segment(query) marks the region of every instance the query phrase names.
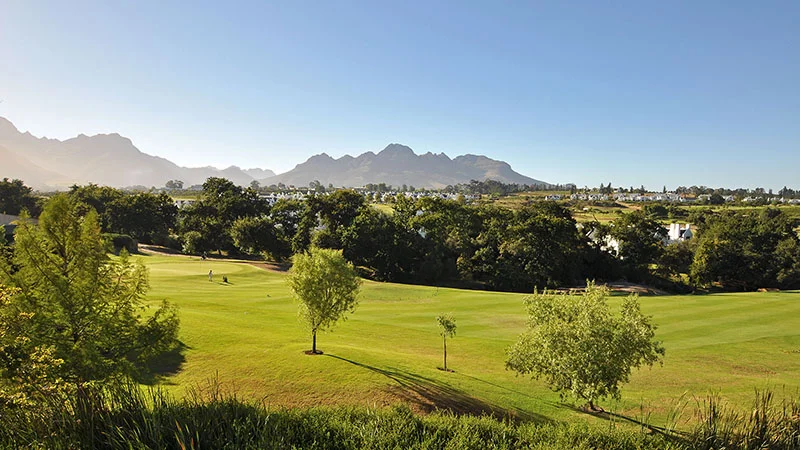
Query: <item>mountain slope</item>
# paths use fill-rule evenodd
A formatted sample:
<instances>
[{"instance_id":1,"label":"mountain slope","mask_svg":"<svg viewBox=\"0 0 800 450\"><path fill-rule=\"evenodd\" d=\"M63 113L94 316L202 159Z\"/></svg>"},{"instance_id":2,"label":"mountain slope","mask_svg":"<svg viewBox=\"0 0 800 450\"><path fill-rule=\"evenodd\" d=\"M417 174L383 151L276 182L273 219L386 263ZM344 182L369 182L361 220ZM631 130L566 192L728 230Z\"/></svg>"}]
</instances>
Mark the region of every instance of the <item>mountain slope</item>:
<instances>
[{"instance_id":1,"label":"mountain slope","mask_svg":"<svg viewBox=\"0 0 800 450\"><path fill-rule=\"evenodd\" d=\"M370 183L383 183L399 186L404 184L418 187L439 188L460 183L468 183L472 180L482 180L491 179L505 183L539 185L547 183L522 175L512 170L509 164L478 155L465 155L452 159L442 153L438 154L428 153L417 155L409 147L398 144L391 144L379 153L367 152L355 157L348 155L335 159L324 153L312 157L288 172L261 180L262 186L282 183L286 185L305 186L316 180L325 185L332 184L336 186L358 187Z\"/></svg>"},{"instance_id":2,"label":"mountain slope","mask_svg":"<svg viewBox=\"0 0 800 450\"><path fill-rule=\"evenodd\" d=\"M0 177L18 178L37 188L61 188L76 184L94 183L117 187L138 186L163 186L168 180L183 180L186 186L203 183L209 176L224 177L240 185L249 185L255 178L234 165L222 171L212 167L190 168L181 167L163 158L146 154L138 150L129 139L117 134L103 134L92 136L81 135L64 141L36 137L28 133L22 133L9 121L0 116L0 145L4 150L0 155ZM254 168L256 175L273 172Z\"/></svg>"}]
</instances>

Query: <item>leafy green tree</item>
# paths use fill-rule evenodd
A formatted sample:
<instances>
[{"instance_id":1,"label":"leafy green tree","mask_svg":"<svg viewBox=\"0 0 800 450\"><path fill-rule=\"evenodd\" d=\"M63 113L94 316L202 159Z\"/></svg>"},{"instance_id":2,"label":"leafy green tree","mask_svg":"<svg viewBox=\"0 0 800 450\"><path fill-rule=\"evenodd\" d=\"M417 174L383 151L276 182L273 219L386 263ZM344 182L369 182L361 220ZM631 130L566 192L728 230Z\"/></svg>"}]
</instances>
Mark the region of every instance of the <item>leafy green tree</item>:
<instances>
[{"instance_id":1,"label":"leafy green tree","mask_svg":"<svg viewBox=\"0 0 800 450\"><path fill-rule=\"evenodd\" d=\"M315 248L312 247L307 254L295 254L287 282L295 297L300 303L300 315L308 326L312 334L312 354L318 354L316 345L318 332L332 328L337 321L346 319L346 313L353 313L356 307L359 289L361 282L352 265L345 260L341 251Z\"/></svg>"},{"instance_id":2,"label":"leafy green tree","mask_svg":"<svg viewBox=\"0 0 800 450\"><path fill-rule=\"evenodd\" d=\"M709 197L708 202L711 205L721 205L725 203L725 201L721 194L715 193Z\"/></svg>"},{"instance_id":3,"label":"leafy green tree","mask_svg":"<svg viewBox=\"0 0 800 450\"><path fill-rule=\"evenodd\" d=\"M25 220L17 227L13 261L17 269L13 271L7 263L0 264L0 276L3 282L19 290L12 300L3 306L2 316L25 314L31 316L17 336L29 340L31 348L52 348L54 357L64 361L57 371L62 378L79 386L91 381L105 381L120 375L135 375L150 358L172 347L176 342L178 319L176 309L165 302L148 315L143 300L148 287L147 271L141 262L132 261L124 251L117 260L109 258L100 231L97 214L91 208L87 211L72 198L59 194L47 203L37 226Z\"/></svg>"},{"instance_id":4,"label":"leafy green tree","mask_svg":"<svg viewBox=\"0 0 800 450\"><path fill-rule=\"evenodd\" d=\"M697 234L697 248L691 268L691 276L694 283L701 286L715 284L727 290L751 290L762 287L800 288L800 242L791 220L781 211L772 207L756 212L745 213L736 211L724 211L720 213L707 215Z\"/></svg>"},{"instance_id":5,"label":"leafy green tree","mask_svg":"<svg viewBox=\"0 0 800 450\"><path fill-rule=\"evenodd\" d=\"M344 257L360 268L364 268L368 270L372 278L384 281L408 281L413 278L414 252L414 242L418 236L412 231L407 229L394 217L371 208L365 208L341 234L341 241Z\"/></svg>"},{"instance_id":6,"label":"leafy green tree","mask_svg":"<svg viewBox=\"0 0 800 450\"><path fill-rule=\"evenodd\" d=\"M33 190L18 179L10 180L4 177L0 182L0 214L18 215L23 211L27 210L30 215L37 217L40 211L40 209L36 198L33 194Z\"/></svg>"},{"instance_id":7,"label":"leafy green tree","mask_svg":"<svg viewBox=\"0 0 800 450\"><path fill-rule=\"evenodd\" d=\"M581 295L563 293L537 292L525 299L529 317L528 329L507 352L506 367L520 374L530 374L536 378L544 377L552 389L563 394L569 392L577 398L587 401L589 408L595 410L597 400L607 396L620 398L620 384L628 381L632 369L660 362L665 352L660 342L654 340L656 327L651 323L650 317L642 315L636 295L630 295L623 302L618 316L612 315L605 300L609 292L607 288L588 283L586 289Z\"/></svg>"},{"instance_id":8,"label":"leafy green tree","mask_svg":"<svg viewBox=\"0 0 800 450\"><path fill-rule=\"evenodd\" d=\"M217 250L235 250L231 233L233 223L238 219L246 217L261 217L269 214L269 205L259 197L258 192L251 188L243 189L225 178L210 177L203 185L203 192L201 200L186 208L182 212L181 230L184 235L190 231L197 231L204 237L200 243L203 248L197 248L198 251Z\"/></svg>"},{"instance_id":9,"label":"leafy green tree","mask_svg":"<svg viewBox=\"0 0 800 450\"><path fill-rule=\"evenodd\" d=\"M108 232L126 234L139 241L147 243L154 243L158 241L163 241L176 226L178 210L171 197L164 193L159 194L147 193L138 193L130 195L124 195L114 200L107 206L108 216Z\"/></svg>"},{"instance_id":10,"label":"leafy green tree","mask_svg":"<svg viewBox=\"0 0 800 450\"><path fill-rule=\"evenodd\" d=\"M628 270L628 275L634 278L641 278L649 273L649 265L655 263L660 256L664 249L664 244L667 237L667 230L656 220L639 211L623 215L614 221L609 233L615 239L619 242L619 256L623 264Z\"/></svg>"},{"instance_id":11,"label":"leafy green tree","mask_svg":"<svg viewBox=\"0 0 800 450\"><path fill-rule=\"evenodd\" d=\"M669 277L676 277L682 274L689 274L691 265L694 257L695 240L686 240L667 245L657 261L657 273L662 276Z\"/></svg>"},{"instance_id":12,"label":"leafy green tree","mask_svg":"<svg viewBox=\"0 0 800 450\"><path fill-rule=\"evenodd\" d=\"M253 254L261 253L272 257L278 260L282 260L289 256L291 250L288 244L285 240L280 238L279 233L271 219L264 217L255 218L253 217L246 217L235 220L232 226L231 235L235 245L242 251Z\"/></svg>"},{"instance_id":13,"label":"leafy green tree","mask_svg":"<svg viewBox=\"0 0 800 450\"><path fill-rule=\"evenodd\" d=\"M443 370L448 372L447 363L447 347L446 343L448 337L453 338L456 333L456 320L449 314L441 314L436 317L438 327L439 325L440 334L443 338Z\"/></svg>"}]
</instances>

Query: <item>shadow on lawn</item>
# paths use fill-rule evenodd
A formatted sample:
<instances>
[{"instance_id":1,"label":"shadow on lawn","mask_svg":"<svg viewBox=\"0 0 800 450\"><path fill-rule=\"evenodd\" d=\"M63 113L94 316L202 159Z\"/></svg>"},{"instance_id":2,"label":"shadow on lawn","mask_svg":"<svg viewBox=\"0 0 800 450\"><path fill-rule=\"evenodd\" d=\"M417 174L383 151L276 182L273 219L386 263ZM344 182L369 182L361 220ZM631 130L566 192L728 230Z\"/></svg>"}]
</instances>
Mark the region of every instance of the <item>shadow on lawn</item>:
<instances>
[{"instance_id":1,"label":"shadow on lawn","mask_svg":"<svg viewBox=\"0 0 800 450\"><path fill-rule=\"evenodd\" d=\"M389 388L389 392L395 395L405 402L416 408L425 412L432 412L438 410L450 412L457 415L488 415L498 419L516 422L535 422L539 423L552 422L550 418L516 408L508 409L473 397L440 381L398 369L394 368L379 368L334 355L328 354L327 356L371 371L385 376L397 384Z\"/></svg>"},{"instance_id":2,"label":"shadow on lawn","mask_svg":"<svg viewBox=\"0 0 800 450\"><path fill-rule=\"evenodd\" d=\"M159 383L163 383L167 377L174 375L180 372L181 368L186 359L185 352L191 348L181 342L180 342L171 350L163 353L153 358L145 366L139 375L137 381L146 385L153 385Z\"/></svg>"},{"instance_id":3,"label":"shadow on lawn","mask_svg":"<svg viewBox=\"0 0 800 450\"><path fill-rule=\"evenodd\" d=\"M674 443L686 443L687 433L678 430L665 427L657 426L645 421L608 411L603 410L597 411L591 411L584 408L562 403L558 406L580 413L586 414L607 421L622 421L642 427L642 429L646 429L652 434L659 434L663 436L668 440Z\"/></svg>"}]
</instances>

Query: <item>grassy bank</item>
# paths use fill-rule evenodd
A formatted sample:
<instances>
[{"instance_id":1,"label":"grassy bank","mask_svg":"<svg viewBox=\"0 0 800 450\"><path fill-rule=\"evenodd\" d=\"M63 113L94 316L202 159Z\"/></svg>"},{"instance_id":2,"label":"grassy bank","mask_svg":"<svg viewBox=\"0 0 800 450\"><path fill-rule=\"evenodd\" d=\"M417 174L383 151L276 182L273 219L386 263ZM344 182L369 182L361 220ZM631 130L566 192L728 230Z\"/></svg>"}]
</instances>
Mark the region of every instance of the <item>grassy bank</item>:
<instances>
[{"instance_id":1,"label":"grassy bank","mask_svg":"<svg viewBox=\"0 0 800 450\"><path fill-rule=\"evenodd\" d=\"M365 282L358 310L350 319L319 338L319 347L326 355L309 357L302 352L310 347L310 337L297 319L296 304L291 300L281 273L266 271L248 264L176 257L143 256L151 272L150 302L166 298L180 306L182 351L164 359L157 367L162 375L156 380L172 393L185 397L187 388L217 379L244 399L255 400L274 407L306 407L324 405L380 407L402 403L417 411L449 410L458 413L488 414L539 423L567 420L599 422L537 381L517 376L504 369L504 351L524 328L523 295ZM779 396L795 396L800 389L800 293L795 292L642 297L642 308L660 326L657 335L668 350L663 366L635 372L620 402L603 402L602 406L625 417L663 423L681 403L696 403L710 392L717 392L735 407L748 408L755 388L770 388ZM441 364L441 343L434 318L441 312L452 313L458 321L458 335L448 343L448 365L456 371L450 374L437 369ZM215 272L215 282L208 282L208 270ZM221 283L222 274L228 276L229 284Z\"/></svg>"}]
</instances>

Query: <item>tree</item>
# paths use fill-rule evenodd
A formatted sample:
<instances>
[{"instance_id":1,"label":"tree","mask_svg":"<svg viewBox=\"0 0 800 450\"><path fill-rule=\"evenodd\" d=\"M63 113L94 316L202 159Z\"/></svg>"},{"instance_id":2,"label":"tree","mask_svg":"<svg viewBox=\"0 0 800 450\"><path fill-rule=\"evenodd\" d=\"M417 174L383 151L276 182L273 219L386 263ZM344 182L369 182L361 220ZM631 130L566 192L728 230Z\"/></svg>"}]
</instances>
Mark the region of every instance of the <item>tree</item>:
<instances>
[{"instance_id":1,"label":"tree","mask_svg":"<svg viewBox=\"0 0 800 450\"><path fill-rule=\"evenodd\" d=\"M440 314L436 319L440 330L440 334L443 338L443 367L444 371L448 371L447 366L447 348L446 343L448 337L454 337L456 333L456 323L454 318L449 314Z\"/></svg>"},{"instance_id":2,"label":"tree","mask_svg":"<svg viewBox=\"0 0 800 450\"><path fill-rule=\"evenodd\" d=\"M233 239L234 245L244 252L252 254L260 253L270 256L278 260L282 260L290 255L291 248L285 240L279 238L279 231L270 219L263 217L259 218L245 217L236 220L233 224L230 232Z\"/></svg>"},{"instance_id":3,"label":"tree","mask_svg":"<svg viewBox=\"0 0 800 450\"><path fill-rule=\"evenodd\" d=\"M641 210L623 215L614 221L609 234L619 242L619 256L623 264L628 270L628 275L634 278L642 277L647 274L649 265L656 262L664 249L664 242L667 237L667 231L658 221L648 216Z\"/></svg>"},{"instance_id":4,"label":"tree","mask_svg":"<svg viewBox=\"0 0 800 450\"><path fill-rule=\"evenodd\" d=\"M525 299L529 317L528 329L507 352L506 368L522 374L531 374L534 378L544 377L552 389L563 394L570 392L576 397L587 401L590 409L596 410L595 402L599 399L608 396L619 398L620 394L619 385L628 381L632 369L660 362L665 352L660 342L654 340L656 326L651 323L651 318L641 313L636 295L630 295L623 302L618 316L612 315L606 302L609 290L590 282L581 296L564 293L537 292Z\"/></svg>"},{"instance_id":5,"label":"tree","mask_svg":"<svg viewBox=\"0 0 800 450\"><path fill-rule=\"evenodd\" d=\"M346 313L354 311L357 305L357 298L361 282L352 265L345 260L340 250L312 248L308 252L295 254L287 282L295 297L300 303L300 314L312 332L312 347L311 354L319 354L316 347L317 332L332 328L338 320L346 320Z\"/></svg>"},{"instance_id":6,"label":"tree","mask_svg":"<svg viewBox=\"0 0 800 450\"><path fill-rule=\"evenodd\" d=\"M171 348L177 341L178 319L176 310L165 302L151 314L144 314L147 308L142 302L148 287L147 271L141 262L131 260L124 251L117 260L109 258L100 231L97 214L91 208L87 211L72 198L59 194L47 202L37 227L24 219L17 229L13 260L14 270L8 263L0 263L0 278L2 282L16 289L16 294L1 307L0 315L7 317L21 314L30 316L23 327L16 329L17 336L30 342L30 348L52 349L54 358L64 361L58 368L59 377L80 387L90 381L105 381L120 375L135 375L149 359Z\"/></svg>"},{"instance_id":7,"label":"tree","mask_svg":"<svg viewBox=\"0 0 800 450\"><path fill-rule=\"evenodd\" d=\"M184 183L183 181L179 180L170 180L166 182L165 187L170 190L179 190L183 189Z\"/></svg>"},{"instance_id":8,"label":"tree","mask_svg":"<svg viewBox=\"0 0 800 450\"><path fill-rule=\"evenodd\" d=\"M24 185L23 181L18 179L10 180L4 177L0 182L0 214L19 215L22 211L27 210L30 215L37 217L39 212L39 207L36 197L33 196L31 188Z\"/></svg>"},{"instance_id":9,"label":"tree","mask_svg":"<svg viewBox=\"0 0 800 450\"><path fill-rule=\"evenodd\" d=\"M715 284L727 290L753 290L764 287L778 287L784 289L800 288L800 242L792 221L785 213L775 208L768 208L757 212L724 211L716 214L707 214L697 233L697 247L691 267L691 278L696 285L705 286Z\"/></svg>"}]
</instances>

